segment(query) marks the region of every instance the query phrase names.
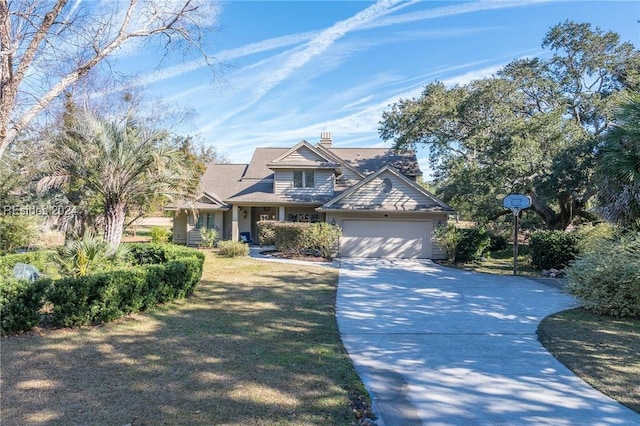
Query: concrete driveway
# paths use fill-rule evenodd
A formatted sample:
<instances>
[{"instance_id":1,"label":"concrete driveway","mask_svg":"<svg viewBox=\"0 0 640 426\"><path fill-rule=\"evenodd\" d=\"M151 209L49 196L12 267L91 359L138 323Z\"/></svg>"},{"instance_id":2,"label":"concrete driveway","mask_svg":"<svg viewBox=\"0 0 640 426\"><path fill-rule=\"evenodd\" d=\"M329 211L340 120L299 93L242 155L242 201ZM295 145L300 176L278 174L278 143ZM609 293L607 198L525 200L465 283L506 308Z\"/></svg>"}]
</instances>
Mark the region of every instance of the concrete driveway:
<instances>
[{"instance_id":1,"label":"concrete driveway","mask_svg":"<svg viewBox=\"0 0 640 426\"><path fill-rule=\"evenodd\" d=\"M337 301L337 317L344 344L372 397L379 425L554 425L640 425L640 415L596 391L561 364L542 347L536 337L537 324L547 315L573 306L576 300L554 288L525 278L474 273L443 267L428 261L343 259L341 263Z\"/></svg>"}]
</instances>

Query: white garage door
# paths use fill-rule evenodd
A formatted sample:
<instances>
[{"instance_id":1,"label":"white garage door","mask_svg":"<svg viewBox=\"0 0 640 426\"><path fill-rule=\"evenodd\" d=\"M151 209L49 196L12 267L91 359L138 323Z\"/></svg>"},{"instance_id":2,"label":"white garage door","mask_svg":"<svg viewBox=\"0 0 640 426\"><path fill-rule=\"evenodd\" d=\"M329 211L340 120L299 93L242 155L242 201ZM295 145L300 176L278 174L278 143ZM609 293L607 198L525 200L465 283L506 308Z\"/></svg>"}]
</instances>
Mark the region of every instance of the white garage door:
<instances>
[{"instance_id":1,"label":"white garage door","mask_svg":"<svg viewBox=\"0 0 640 426\"><path fill-rule=\"evenodd\" d=\"M343 235L341 242L341 253L343 257L377 258L381 257L402 258L430 258L432 253L430 239L432 231L432 221L403 221L381 220L358 220L352 219L342 221Z\"/></svg>"}]
</instances>

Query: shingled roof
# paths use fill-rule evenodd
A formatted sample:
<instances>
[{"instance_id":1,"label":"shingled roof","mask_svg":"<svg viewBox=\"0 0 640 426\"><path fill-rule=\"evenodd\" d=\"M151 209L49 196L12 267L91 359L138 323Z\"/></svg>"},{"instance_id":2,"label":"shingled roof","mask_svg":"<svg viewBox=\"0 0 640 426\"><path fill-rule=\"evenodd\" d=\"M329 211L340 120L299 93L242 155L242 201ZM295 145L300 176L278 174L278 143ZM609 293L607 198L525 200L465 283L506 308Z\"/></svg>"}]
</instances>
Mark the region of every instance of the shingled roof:
<instances>
[{"instance_id":1,"label":"shingled roof","mask_svg":"<svg viewBox=\"0 0 640 426\"><path fill-rule=\"evenodd\" d=\"M422 174L414 151L405 151L397 152L393 150L385 148L328 148L328 150L354 167L359 171L366 176L375 172L385 166L390 166L394 168L404 175L413 180Z\"/></svg>"},{"instance_id":2,"label":"shingled roof","mask_svg":"<svg viewBox=\"0 0 640 426\"><path fill-rule=\"evenodd\" d=\"M292 148L272 147L255 148L250 164L210 164L201 179L199 193L207 193L226 203L248 202L265 204L271 203L322 204L327 202L334 197L302 195L277 195L273 193L273 179L274 171L268 167L275 160L288 152ZM359 172L362 176L368 176L385 166L391 166L413 181L422 174L419 168L416 156L413 151L398 152L385 148L334 148L330 146L322 146L320 151L325 150L329 152L338 159Z\"/></svg>"}]
</instances>

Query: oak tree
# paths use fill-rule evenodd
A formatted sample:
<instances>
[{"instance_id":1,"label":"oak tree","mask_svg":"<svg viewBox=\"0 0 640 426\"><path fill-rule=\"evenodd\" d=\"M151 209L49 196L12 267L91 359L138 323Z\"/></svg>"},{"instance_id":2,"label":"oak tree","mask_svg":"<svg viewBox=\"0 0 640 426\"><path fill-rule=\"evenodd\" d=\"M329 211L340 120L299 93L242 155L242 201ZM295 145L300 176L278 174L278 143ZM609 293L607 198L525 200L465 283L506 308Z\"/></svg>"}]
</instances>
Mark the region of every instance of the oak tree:
<instances>
[{"instance_id":1,"label":"oak tree","mask_svg":"<svg viewBox=\"0 0 640 426\"><path fill-rule=\"evenodd\" d=\"M393 140L396 148L427 146L440 195L459 210L478 220L485 221L507 213L501 206L500 199L511 192L524 192L532 197L532 208L550 229L565 229L576 216L592 217L589 206L596 192L593 176L595 156L602 136L610 127L613 107L622 93L639 88L640 53L629 43L622 43L616 33L603 31L590 25L567 21L551 28L541 44L553 52L551 59L532 58L512 61L492 77L450 87L438 82L428 84L420 97L399 101L383 114L379 131L383 140Z\"/></svg>"}]
</instances>

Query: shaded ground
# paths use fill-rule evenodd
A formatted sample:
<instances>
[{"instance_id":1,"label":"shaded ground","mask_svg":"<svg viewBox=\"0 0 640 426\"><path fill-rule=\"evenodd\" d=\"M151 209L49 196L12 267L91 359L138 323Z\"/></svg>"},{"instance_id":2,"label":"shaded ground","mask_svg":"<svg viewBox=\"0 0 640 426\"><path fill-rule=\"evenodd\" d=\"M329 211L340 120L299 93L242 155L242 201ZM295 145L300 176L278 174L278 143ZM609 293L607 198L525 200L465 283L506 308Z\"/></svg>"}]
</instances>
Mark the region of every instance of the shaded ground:
<instances>
[{"instance_id":1,"label":"shaded ground","mask_svg":"<svg viewBox=\"0 0 640 426\"><path fill-rule=\"evenodd\" d=\"M367 410L368 397L343 348L333 313L338 272L334 268L269 263L248 259L220 259L208 252L205 266L205 274L194 296L143 314L131 316L110 324L73 330L42 330L22 336L2 339L1 420L2 425L214 425L349 425L357 423L351 401L358 403L361 412Z\"/></svg>"},{"instance_id":2,"label":"shaded ground","mask_svg":"<svg viewBox=\"0 0 640 426\"><path fill-rule=\"evenodd\" d=\"M640 319L619 319L600 316L580 308L557 313L544 319L538 329L538 337L541 343L559 360L580 377L597 389L639 413L640 413Z\"/></svg>"}]
</instances>

